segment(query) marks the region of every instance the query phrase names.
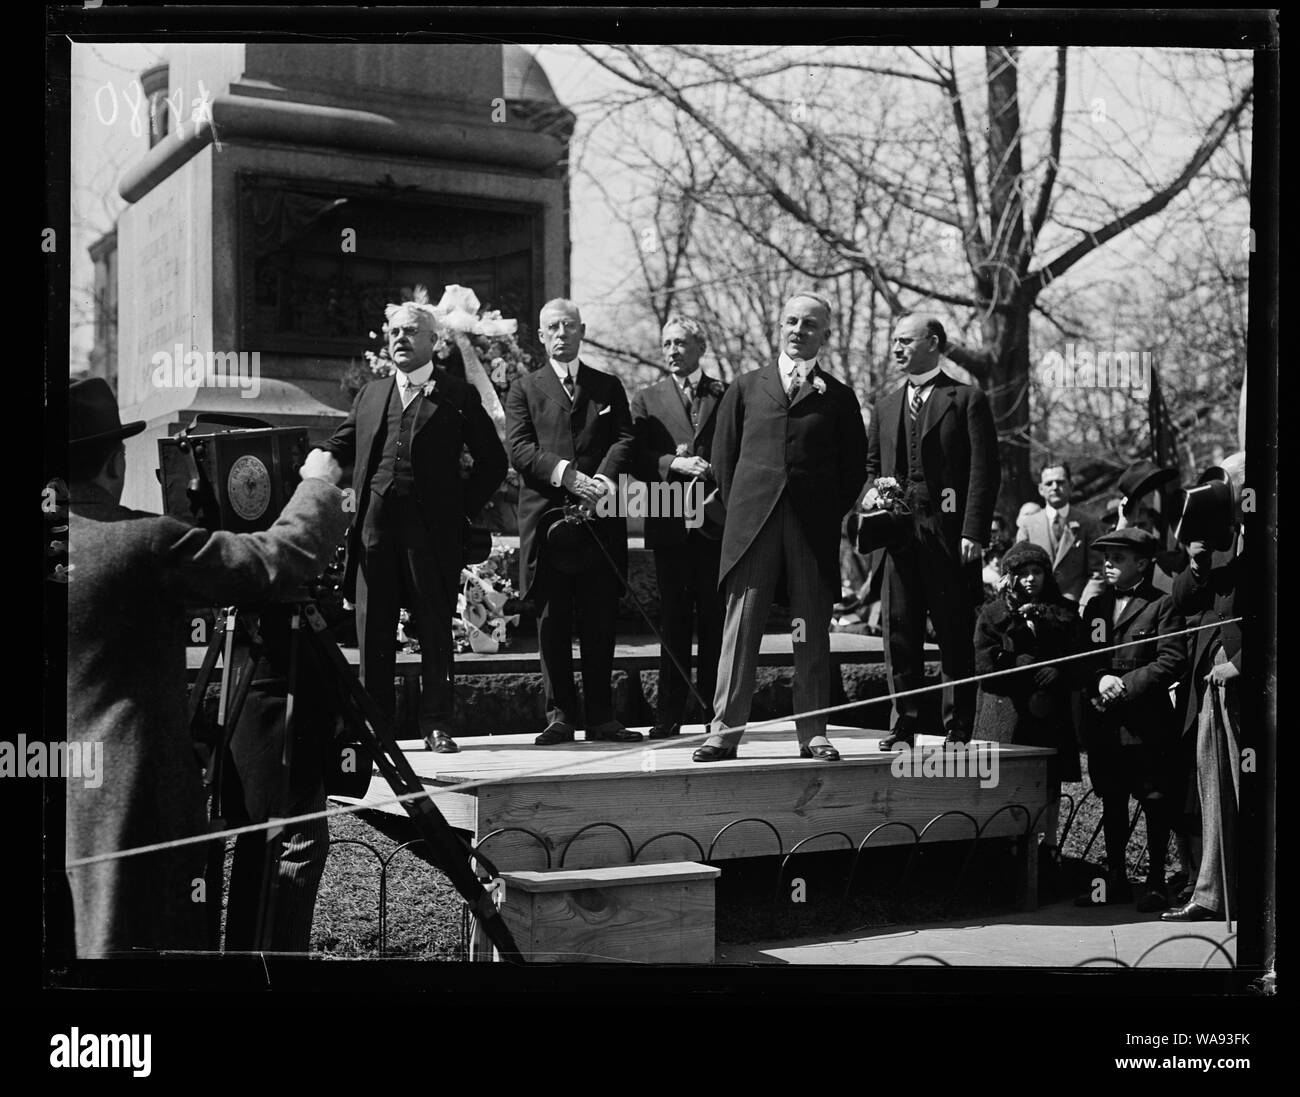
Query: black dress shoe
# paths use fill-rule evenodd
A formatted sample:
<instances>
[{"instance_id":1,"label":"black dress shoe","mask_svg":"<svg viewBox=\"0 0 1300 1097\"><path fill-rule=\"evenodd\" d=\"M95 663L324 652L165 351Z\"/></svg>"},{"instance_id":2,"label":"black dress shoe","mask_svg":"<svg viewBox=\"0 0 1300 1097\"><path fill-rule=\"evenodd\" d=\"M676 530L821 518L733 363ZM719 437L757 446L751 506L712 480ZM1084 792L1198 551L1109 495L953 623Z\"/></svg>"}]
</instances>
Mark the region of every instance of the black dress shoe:
<instances>
[{"instance_id":1,"label":"black dress shoe","mask_svg":"<svg viewBox=\"0 0 1300 1097\"><path fill-rule=\"evenodd\" d=\"M562 721L554 721L535 739L535 745L547 746L574 742L574 729L571 725Z\"/></svg>"},{"instance_id":2,"label":"black dress shoe","mask_svg":"<svg viewBox=\"0 0 1300 1097\"><path fill-rule=\"evenodd\" d=\"M736 747L732 745L714 746L707 744L698 748L693 752L692 759L696 762L713 762L727 760L733 760L737 758Z\"/></svg>"},{"instance_id":3,"label":"black dress shoe","mask_svg":"<svg viewBox=\"0 0 1300 1097\"><path fill-rule=\"evenodd\" d=\"M828 743L821 745L812 746L800 744L800 758L812 758L827 761L840 761L841 757L837 749Z\"/></svg>"},{"instance_id":4,"label":"black dress shoe","mask_svg":"<svg viewBox=\"0 0 1300 1097\"><path fill-rule=\"evenodd\" d=\"M911 729L900 726L896 726L885 736L879 740L879 749L885 751L899 749L904 746L910 749L914 746L914 733Z\"/></svg>"},{"instance_id":5,"label":"black dress shoe","mask_svg":"<svg viewBox=\"0 0 1300 1097\"><path fill-rule=\"evenodd\" d=\"M618 721L610 720L587 729L585 733L585 741L590 742L640 742L644 737L642 733L625 728Z\"/></svg>"},{"instance_id":6,"label":"black dress shoe","mask_svg":"<svg viewBox=\"0 0 1300 1097\"><path fill-rule=\"evenodd\" d=\"M427 736L425 741L430 751L443 754L449 754L458 753L460 749L453 739L448 733L439 731Z\"/></svg>"},{"instance_id":7,"label":"black dress shoe","mask_svg":"<svg viewBox=\"0 0 1300 1097\"><path fill-rule=\"evenodd\" d=\"M653 740L664 739L679 736L681 729L681 724L670 724L668 725L656 725L648 734L647 738Z\"/></svg>"},{"instance_id":8,"label":"black dress shoe","mask_svg":"<svg viewBox=\"0 0 1300 1097\"><path fill-rule=\"evenodd\" d=\"M1165 911L1161 915L1161 920L1169 922L1197 922L1211 920L1218 920L1223 917L1220 913L1201 906L1193 901L1179 908Z\"/></svg>"},{"instance_id":9,"label":"black dress shoe","mask_svg":"<svg viewBox=\"0 0 1300 1097\"><path fill-rule=\"evenodd\" d=\"M972 730L969 728L963 728L955 725L948 728L944 741L946 745L962 745L967 744L971 741Z\"/></svg>"}]
</instances>

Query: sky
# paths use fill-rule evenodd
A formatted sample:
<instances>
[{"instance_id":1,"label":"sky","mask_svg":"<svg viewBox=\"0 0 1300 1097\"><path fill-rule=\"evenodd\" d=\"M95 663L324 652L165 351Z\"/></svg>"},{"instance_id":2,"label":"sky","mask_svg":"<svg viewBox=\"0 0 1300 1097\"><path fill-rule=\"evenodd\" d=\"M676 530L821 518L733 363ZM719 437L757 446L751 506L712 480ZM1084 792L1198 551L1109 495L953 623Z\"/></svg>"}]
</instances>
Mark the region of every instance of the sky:
<instances>
[{"instance_id":1,"label":"sky","mask_svg":"<svg viewBox=\"0 0 1300 1097\"><path fill-rule=\"evenodd\" d=\"M72 157L73 207L71 281L73 368L84 361L91 344L89 293L93 268L86 249L110 226L123 203L116 191L121 171L148 150L147 131L132 80L164 56L166 44L101 43L73 45ZM571 179L572 291L593 333L614 320L615 304L637 290L635 257L625 228L615 221L586 171L574 171ZM586 149L586 164L615 195L632 195L637 185L619 166L600 157L598 146L584 146L578 138L594 119L593 106L621 83L574 45L533 46L559 100L577 113L579 133L574 146ZM1170 93L1135 64L1132 52L1117 49L1077 54L1071 74L1071 110L1090 110L1101 97L1113 113L1139 117L1167 115L1170 104L1159 100ZM1075 270L1093 279L1121 278L1145 261L1159 242L1159 232L1128 232L1094 254ZM1106 155L1106 131L1100 131L1092 169L1105 181L1117 204L1143 192L1132 165L1110 162ZM1144 136L1144 147L1169 158L1189 154L1191 145L1157 126ZM1050 106L1050 94L1025 97L1026 126ZM963 71L975 74L982 65L982 50L969 50L958 57ZM965 81L967 95L973 95L974 83Z\"/></svg>"}]
</instances>

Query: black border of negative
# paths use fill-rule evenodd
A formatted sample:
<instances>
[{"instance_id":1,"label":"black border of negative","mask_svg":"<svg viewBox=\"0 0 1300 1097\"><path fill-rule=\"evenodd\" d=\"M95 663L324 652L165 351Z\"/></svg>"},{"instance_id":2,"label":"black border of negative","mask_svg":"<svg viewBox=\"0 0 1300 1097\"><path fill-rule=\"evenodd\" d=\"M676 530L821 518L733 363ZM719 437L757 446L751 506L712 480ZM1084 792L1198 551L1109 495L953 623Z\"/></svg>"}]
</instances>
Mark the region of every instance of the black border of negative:
<instances>
[{"instance_id":1,"label":"black border of negative","mask_svg":"<svg viewBox=\"0 0 1300 1097\"><path fill-rule=\"evenodd\" d=\"M1276 822L1277 724L1277 420L1279 277L1279 16L1276 11L1215 9L1167 11L961 9L761 8L391 7L372 9L317 7L307 11L280 7L114 7L49 8L43 13L43 223L65 241L69 232L70 65L71 41L224 40L246 38L330 40L400 35L407 41L667 41L880 44L917 40L938 44L1170 45L1253 49L1256 53L1251 207L1257 246L1250 259L1247 438L1267 441L1248 446L1247 483L1264 486L1249 535L1266 563L1251 576L1261 642L1248 645L1245 718L1263 731L1259 775L1243 781L1239 967L1234 971L1142 971L907 967L875 968L537 968L379 961L332 963L284 958L176 959L69 965L54 945L50 880L61 872L62 800L30 781L18 793L20 852L32 869L15 876L23 925L9 952L33 969L10 986L44 990L26 1020L42 1033L65 1031L77 1013L87 1031L98 1014L106 1031L122 1026L119 1004L128 1000L162 1027L190 1022L164 1011L173 994L201 989L222 994L274 989L280 1027L304 1016L305 995L383 989L386 1004L438 1001L472 1024L476 1006L570 1004L576 1022L593 1003L647 1007L772 1010L793 1017L801 1007L829 1011L924 1008L929 1017L965 1017L958 1030L971 1037L970 1018L1014 1015L1016 1032L1069 1030L1064 1011L1086 1009L1093 1025L1133 1027L1128 1014L1171 1019L1189 1007L1208 1029L1209 1006L1233 1002L1241 1031L1263 1021L1257 979L1274 965L1277 931ZM42 485L65 472L69 260L65 249L42 255L45 268ZM48 583L44 595L44 719L57 728L65 712L66 611ZM44 874L43 901L33 904L35 873ZM172 1065L192 1071L194 1045L188 1051ZM68 987L100 988L89 1001ZM1128 1054L1108 1040L1098 1054ZM1033 998L1056 1003L1046 1012L1032 1008ZM262 1031L246 1018L238 1031Z\"/></svg>"}]
</instances>

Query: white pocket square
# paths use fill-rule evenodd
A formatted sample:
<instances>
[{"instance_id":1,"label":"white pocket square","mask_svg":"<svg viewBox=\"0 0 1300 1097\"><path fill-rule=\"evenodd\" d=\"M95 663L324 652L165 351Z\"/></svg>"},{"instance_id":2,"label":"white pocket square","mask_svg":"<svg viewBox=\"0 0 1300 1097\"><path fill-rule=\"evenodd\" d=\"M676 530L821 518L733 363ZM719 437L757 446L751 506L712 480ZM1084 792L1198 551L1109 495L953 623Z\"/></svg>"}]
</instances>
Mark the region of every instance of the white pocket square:
<instances>
[{"instance_id":1,"label":"white pocket square","mask_svg":"<svg viewBox=\"0 0 1300 1097\"><path fill-rule=\"evenodd\" d=\"M608 414L611 410L611 406L605 406L599 411L598 416L602 416Z\"/></svg>"}]
</instances>

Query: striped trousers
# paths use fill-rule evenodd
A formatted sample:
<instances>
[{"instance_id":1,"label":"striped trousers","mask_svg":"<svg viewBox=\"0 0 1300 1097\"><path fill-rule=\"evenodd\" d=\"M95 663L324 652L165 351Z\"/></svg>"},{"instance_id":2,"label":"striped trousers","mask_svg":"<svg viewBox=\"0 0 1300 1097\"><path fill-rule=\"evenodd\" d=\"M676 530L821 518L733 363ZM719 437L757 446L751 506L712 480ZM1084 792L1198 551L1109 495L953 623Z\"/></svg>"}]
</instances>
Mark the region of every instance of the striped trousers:
<instances>
[{"instance_id":1,"label":"striped trousers","mask_svg":"<svg viewBox=\"0 0 1300 1097\"><path fill-rule=\"evenodd\" d=\"M796 714L828 707L830 695L830 661L829 626L838 588L821 574L787 489L748 549L725 580L725 613L720 664L714 702L714 719L709 730L732 746L740 742L750 714L761 642L779 577L784 566L792 620L794 668L794 706ZM827 716L796 718L796 733L801 745L826 732Z\"/></svg>"}]
</instances>

